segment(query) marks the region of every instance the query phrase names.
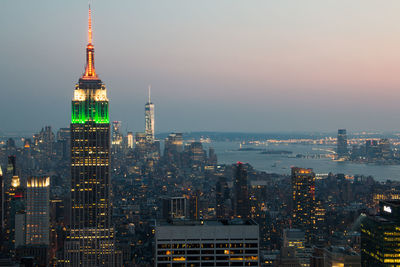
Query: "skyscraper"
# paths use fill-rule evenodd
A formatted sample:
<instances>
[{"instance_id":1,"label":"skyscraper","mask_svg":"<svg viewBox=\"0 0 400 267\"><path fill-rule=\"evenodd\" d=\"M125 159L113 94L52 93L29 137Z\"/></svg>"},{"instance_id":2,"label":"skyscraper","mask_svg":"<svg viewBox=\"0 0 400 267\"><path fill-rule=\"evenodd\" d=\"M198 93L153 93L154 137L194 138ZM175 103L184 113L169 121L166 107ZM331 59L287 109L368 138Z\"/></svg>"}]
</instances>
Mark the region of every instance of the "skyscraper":
<instances>
[{"instance_id":1,"label":"skyscraper","mask_svg":"<svg viewBox=\"0 0 400 267\"><path fill-rule=\"evenodd\" d=\"M120 121L113 121L112 124L112 145L116 145L119 146L121 145L123 140L123 136L121 132L122 122Z\"/></svg>"},{"instance_id":2,"label":"skyscraper","mask_svg":"<svg viewBox=\"0 0 400 267\"><path fill-rule=\"evenodd\" d=\"M148 141L153 141L154 139L155 127L154 109L154 105L151 101L151 86L149 86L148 89L148 101L145 105L145 129L146 137Z\"/></svg>"},{"instance_id":3,"label":"skyscraper","mask_svg":"<svg viewBox=\"0 0 400 267\"><path fill-rule=\"evenodd\" d=\"M291 176L292 182L292 193L293 197L292 208L292 213L293 225L301 229L305 232L307 241L311 241L313 237L314 231L316 226L315 209L316 204L315 197L315 175L312 169L308 169L293 167Z\"/></svg>"},{"instance_id":4,"label":"skyscraper","mask_svg":"<svg viewBox=\"0 0 400 267\"><path fill-rule=\"evenodd\" d=\"M347 156L348 154L348 145L346 129L340 129L338 130L337 141L337 154L338 158L342 158Z\"/></svg>"},{"instance_id":5,"label":"skyscraper","mask_svg":"<svg viewBox=\"0 0 400 267\"><path fill-rule=\"evenodd\" d=\"M216 185L216 215L217 219L224 219L228 217L229 216L228 207L228 203L227 203L230 198L230 193L226 177L219 177L217 182Z\"/></svg>"},{"instance_id":6,"label":"skyscraper","mask_svg":"<svg viewBox=\"0 0 400 267\"><path fill-rule=\"evenodd\" d=\"M12 249L14 245L13 240L14 240L15 222L15 216L16 212L22 210L19 207L21 203L20 199L22 196L19 191L21 190L19 182L19 178L16 174L16 156L10 155L8 158L8 162L6 172L3 178L3 215L3 221L2 221L4 229L3 236L7 244L7 249Z\"/></svg>"},{"instance_id":7,"label":"skyscraper","mask_svg":"<svg viewBox=\"0 0 400 267\"><path fill-rule=\"evenodd\" d=\"M368 216L361 221L361 264L366 267L393 266L398 266L400 259L399 249L400 249L399 241L400 231L400 200L391 200L389 201L384 201L380 202L380 212L376 215Z\"/></svg>"},{"instance_id":8,"label":"skyscraper","mask_svg":"<svg viewBox=\"0 0 400 267\"><path fill-rule=\"evenodd\" d=\"M89 7L88 34L88 42L86 50L86 67L84 72L75 87L72 103L71 138L71 219L69 232L65 248L66 255L65 259L67 266L114 266L114 232L111 220L111 202L110 165L110 130L107 91L105 86L96 73L94 63L94 47L92 41L91 12Z\"/></svg>"},{"instance_id":9,"label":"skyscraper","mask_svg":"<svg viewBox=\"0 0 400 267\"><path fill-rule=\"evenodd\" d=\"M7 239L8 243L8 248L11 250L15 249L18 244L24 244L20 237L23 239L24 233L22 228L23 224L23 219L25 211L24 200L24 191L21 185L19 176L12 176L10 188L8 188L6 201L7 205L6 212L5 229L6 227L5 235Z\"/></svg>"},{"instance_id":10,"label":"skyscraper","mask_svg":"<svg viewBox=\"0 0 400 267\"><path fill-rule=\"evenodd\" d=\"M247 174L242 162L238 162L236 166L235 179L234 184L234 188L235 196L234 194L235 202L234 208L235 212L235 216L239 218L248 218L250 215L250 205L248 193Z\"/></svg>"},{"instance_id":11,"label":"skyscraper","mask_svg":"<svg viewBox=\"0 0 400 267\"><path fill-rule=\"evenodd\" d=\"M133 149L134 147L134 136L132 132L128 132L127 135L127 146L129 149Z\"/></svg>"},{"instance_id":12,"label":"skyscraper","mask_svg":"<svg viewBox=\"0 0 400 267\"><path fill-rule=\"evenodd\" d=\"M49 245L49 226L50 221L49 208L50 178L50 177L30 177L27 179L26 204L26 245Z\"/></svg>"},{"instance_id":13,"label":"skyscraper","mask_svg":"<svg viewBox=\"0 0 400 267\"><path fill-rule=\"evenodd\" d=\"M183 134L181 133L172 133L165 139L164 146L164 157L166 161L170 164L177 165L179 166L181 163L181 153L183 149Z\"/></svg>"}]
</instances>

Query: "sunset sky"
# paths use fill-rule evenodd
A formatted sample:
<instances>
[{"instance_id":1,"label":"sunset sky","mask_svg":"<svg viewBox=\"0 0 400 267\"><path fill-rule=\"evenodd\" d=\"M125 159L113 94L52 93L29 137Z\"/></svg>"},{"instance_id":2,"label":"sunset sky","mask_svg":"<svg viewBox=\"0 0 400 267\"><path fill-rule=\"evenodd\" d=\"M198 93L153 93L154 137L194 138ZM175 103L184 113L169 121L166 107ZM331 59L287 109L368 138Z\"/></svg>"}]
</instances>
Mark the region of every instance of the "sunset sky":
<instances>
[{"instance_id":1,"label":"sunset sky","mask_svg":"<svg viewBox=\"0 0 400 267\"><path fill-rule=\"evenodd\" d=\"M349 132L361 130L400 130L400 0L375 1L267 0L236 1L230 0L166 0L126 1L92 0L92 8L96 70L108 89L111 119L122 121L124 130L144 131L144 105L147 98L147 85L152 84L152 99L156 107L156 132L189 131L238 131L261 132L292 131L317 131L332 132L340 128L347 128ZM69 126L74 85L84 71L88 2L81 0L0 0L0 132L18 131L35 131L45 125L51 125L56 128Z\"/></svg>"}]
</instances>

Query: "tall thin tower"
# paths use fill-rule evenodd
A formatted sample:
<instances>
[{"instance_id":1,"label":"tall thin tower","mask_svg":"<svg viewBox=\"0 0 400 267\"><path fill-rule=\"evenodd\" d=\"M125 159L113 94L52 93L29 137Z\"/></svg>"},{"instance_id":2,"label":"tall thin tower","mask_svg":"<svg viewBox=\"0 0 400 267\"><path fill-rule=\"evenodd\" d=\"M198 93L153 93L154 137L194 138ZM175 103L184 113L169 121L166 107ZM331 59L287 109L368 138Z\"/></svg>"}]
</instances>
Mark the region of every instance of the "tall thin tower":
<instances>
[{"instance_id":1,"label":"tall thin tower","mask_svg":"<svg viewBox=\"0 0 400 267\"><path fill-rule=\"evenodd\" d=\"M292 167L292 173L291 177L292 185L292 214L293 226L301 229L305 231L306 236L306 240L309 242L313 241L316 227L316 222L315 211L316 207L315 194L315 174L312 169L308 169L295 167Z\"/></svg>"},{"instance_id":2,"label":"tall thin tower","mask_svg":"<svg viewBox=\"0 0 400 267\"><path fill-rule=\"evenodd\" d=\"M337 142L337 154L338 158L342 158L347 156L348 154L348 143L346 129L338 129Z\"/></svg>"},{"instance_id":3,"label":"tall thin tower","mask_svg":"<svg viewBox=\"0 0 400 267\"><path fill-rule=\"evenodd\" d=\"M111 220L111 206L110 161L110 130L107 91L105 86L96 73L94 63L94 47L92 41L91 10L89 6L88 33L88 43L86 49L86 68L75 87L72 103L71 134L71 216L70 229L65 248L65 261L67 266L114 266L114 232Z\"/></svg>"},{"instance_id":4,"label":"tall thin tower","mask_svg":"<svg viewBox=\"0 0 400 267\"><path fill-rule=\"evenodd\" d=\"M49 209L50 177L30 177L27 179L26 204L26 245L49 245L49 232L50 234L49 225L50 222Z\"/></svg>"},{"instance_id":5,"label":"tall thin tower","mask_svg":"<svg viewBox=\"0 0 400 267\"><path fill-rule=\"evenodd\" d=\"M236 166L234 185L235 201L235 217L245 219L249 217L250 215L250 206L248 193L247 172L245 168L241 162L238 162Z\"/></svg>"},{"instance_id":6,"label":"tall thin tower","mask_svg":"<svg viewBox=\"0 0 400 267\"><path fill-rule=\"evenodd\" d=\"M146 137L148 141L154 141L155 125L154 126L155 121L154 114L154 105L151 101L151 87L149 84L148 91L148 101L145 106L145 129Z\"/></svg>"}]
</instances>

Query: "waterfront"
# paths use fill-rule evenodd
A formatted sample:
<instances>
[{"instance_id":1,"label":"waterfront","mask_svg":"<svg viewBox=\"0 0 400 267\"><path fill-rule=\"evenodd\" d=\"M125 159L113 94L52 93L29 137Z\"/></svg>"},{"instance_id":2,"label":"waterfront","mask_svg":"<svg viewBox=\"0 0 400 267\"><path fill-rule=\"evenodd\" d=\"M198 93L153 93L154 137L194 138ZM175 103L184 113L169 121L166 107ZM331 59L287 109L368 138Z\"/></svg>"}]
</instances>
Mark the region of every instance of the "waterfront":
<instances>
[{"instance_id":1,"label":"waterfront","mask_svg":"<svg viewBox=\"0 0 400 267\"><path fill-rule=\"evenodd\" d=\"M264 171L269 173L290 174L290 167L295 166L309 168L313 168L317 174L327 173L331 172L336 173L343 173L347 175L358 175L373 176L376 180L385 181L388 179L400 181L400 165L388 165L362 164L347 162L340 162L334 161L329 158L323 156L327 150L334 150L333 146L292 144L284 145L252 146L252 148L258 148L270 150L285 150L292 151L294 155L276 154L261 154L259 150L239 151L240 142L213 142L203 144L206 148L213 147L218 157L219 164L231 164L240 161L251 164L255 169ZM301 154L305 156L310 156L307 158L303 157L299 158L293 156L297 154ZM312 158L312 155L321 155L321 158Z\"/></svg>"}]
</instances>

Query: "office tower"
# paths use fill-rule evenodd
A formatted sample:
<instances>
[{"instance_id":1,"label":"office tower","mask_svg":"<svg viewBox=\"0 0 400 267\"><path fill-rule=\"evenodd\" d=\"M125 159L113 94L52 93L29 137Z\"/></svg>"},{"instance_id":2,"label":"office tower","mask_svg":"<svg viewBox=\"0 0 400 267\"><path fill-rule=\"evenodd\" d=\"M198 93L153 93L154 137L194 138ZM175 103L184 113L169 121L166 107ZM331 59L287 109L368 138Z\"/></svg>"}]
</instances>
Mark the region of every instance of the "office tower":
<instances>
[{"instance_id":1,"label":"office tower","mask_svg":"<svg viewBox=\"0 0 400 267\"><path fill-rule=\"evenodd\" d=\"M49 209L49 201L50 181L50 177L29 177L27 180L26 203L26 245L49 245L49 231L50 233L49 224L50 220Z\"/></svg>"},{"instance_id":2,"label":"office tower","mask_svg":"<svg viewBox=\"0 0 400 267\"><path fill-rule=\"evenodd\" d=\"M123 136L121 131L122 123L121 121L113 121L112 123L111 142L111 152L113 156L122 152L123 144ZM113 161L116 157L112 157Z\"/></svg>"},{"instance_id":3,"label":"office tower","mask_svg":"<svg viewBox=\"0 0 400 267\"><path fill-rule=\"evenodd\" d=\"M7 204L5 212L5 234L9 245L8 246L9 249L15 249L16 246L24 244L24 228L23 230L25 212L24 199L24 191L21 185L20 178L16 175L11 178L11 184L6 195L6 202Z\"/></svg>"},{"instance_id":4,"label":"office tower","mask_svg":"<svg viewBox=\"0 0 400 267\"><path fill-rule=\"evenodd\" d=\"M360 255L351 248L346 246L330 246L324 250L324 260L325 266L341 266L345 267L349 266L354 267L360 267L365 265L361 265L360 256Z\"/></svg>"},{"instance_id":5,"label":"office tower","mask_svg":"<svg viewBox=\"0 0 400 267\"><path fill-rule=\"evenodd\" d=\"M39 147L46 157L51 158L53 153L53 145L55 140L55 136L52 130L51 126L45 126L41 131L39 134Z\"/></svg>"},{"instance_id":6,"label":"office tower","mask_svg":"<svg viewBox=\"0 0 400 267\"><path fill-rule=\"evenodd\" d=\"M28 177L26 185L26 213L22 215L16 216L16 230L15 237L16 257L20 259L30 257L38 260L39 266L48 266L49 264L50 227L49 223L50 219L49 212L49 193L50 177ZM23 231L17 232L18 224Z\"/></svg>"},{"instance_id":7,"label":"office tower","mask_svg":"<svg viewBox=\"0 0 400 267\"><path fill-rule=\"evenodd\" d=\"M315 210L316 203L315 198L315 175L311 169L307 169L294 167L292 169L291 181L292 179L292 195L293 193L292 212L293 226L302 230L305 231L306 239L308 242L312 241L316 225Z\"/></svg>"},{"instance_id":8,"label":"office tower","mask_svg":"<svg viewBox=\"0 0 400 267\"><path fill-rule=\"evenodd\" d=\"M189 217L189 201L188 197L183 196L181 197L168 197L163 199L163 218L166 219L188 219Z\"/></svg>"},{"instance_id":9,"label":"office tower","mask_svg":"<svg viewBox=\"0 0 400 267\"><path fill-rule=\"evenodd\" d=\"M338 158L342 158L347 156L348 154L348 145L346 129L340 129L338 130L337 141L337 152Z\"/></svg>"},{"instance_id":10,"label":"office tower","mask_svg":"<svg viewBox=\"0 0 400 267\"><path fill-rule=\"evenodd\" d=\"M155 233L156 250L155 251L155 267L170 266L260 266L258 257L259 253L259 232L258 225L253 221L243 221L239 220L229 221L181 221L161 222L156 226Z\"/></svg>"},{"instance_id":11,"label":"office tower","mask_svg":"<svg viewBox=\"0 0 400 267\"><path fill-rule=\"evenodd\" d=\"M217 156L215 152L214 148L210 147L209 150L209 158L208 156L209 160L208 161L210 165L217 165Z\"/></svg>"},{"instance_id":12,"label":"office tower","mask_svg":"<svg viewBox=\"0 0 400 267\"><path fill-rule=\"evenodd\" d=\"M365 149L366 157L370 160L372 160L380 158L379 151L378 140L374 140L370 139L372 140L366 140L365 145Z\"/></svg>"},{"instance_id":13,"label":"office tower","mask_svg":"<svg viewBox=\"0 0 400 267\"><path fill-rule=\"evenodd\" d=\"M190 162L191 165L202 165L205 163L207 155L205 150L204 150L201 142L193 142L187 147L188 149L188 151L186 151L188 155Z\"/></svg>"},{"instance_id":14,"label":"office tower","mask_svg":"<svg viewBox=\"0 0 400 267\"><path fill-rule=\"evenodd\" d=\"M12 155L16 153L17 151L17 150L14 139L10 138L8 140L7 138L6 147L6 151L7 155Z\"/></svg>"},{"instance_id":15,"label":"office tower","mask_svg":"<svg viewBox=\"0 0 400 267\"><path fill-rule=\"evenodd\" d=\"M122 122L120 121L113 121L112 124L112 145L121 145L123 140L123 136L121 132Z\"/></svg>"},{"instance_id":16,"label":"office tower","mask_svg":"<svg viewBox=\"0 0 400 267\"><path fill-rule=\"evenodd\" d=\"M283 247L286 248L294 248L295 252L295 255L299 262L301 266L309 266L310 264L310 260L311 250L307 248L306 247L306 242L305 235L304 231L303 231L299 229L284 229L283 234Z\"/></svg>"},{"instance_id":17,"label":"office tower","mask_svg":"<svg viewBox=\"0 0 400 267\"><path fill-rule=\"evenodd\" d=\"M70 129L68 128L60 128L58 132L57 133L57 144L56 142L57 148L57 153L60 159L68 159L70 155L70 150L69 152L70 144Z\"/></svg>"},{"instance_id":18,"label":"office tower","mask_svg":"<svg viewBox=\"0 0 400 267\"><path fill-rule=\"evenodd\" d=\"M114 232L111 220L111 210L110 157L110 130L107 91L105 86L96 73L94 62L94 47L92 42L91 11L89 7L89 19L88 42L86 50L86 68L75 87L72 103L71 136L71 219L69 232L65 246L65 259L67 266L114 266Z\"/></svg>"},{"instance_id":19,"label":"office tower","mask_svg":"<svg viewBox=\"0 0 400 267\"><path fill-rule=\"evenodd\" d=\"M393 266L397 266L400 262L400 245L399 241L400 233L400 200L392 200L388 201L381 201L379 205L380 207L380 212L376 215L367 216L361 223L361 260L362 266L368 267Z\"/></svg>"},{"instance_id":20,"label":"office tower","mask_svg":"<svg viewBox=\"0 0 400 267\"><path fill-rule=\"evenodd\" d=\"M64 140L66 141L70 139L70 128L60 128L57 132L57 140Z\"/></svg>"},{"instance_id":21,"label":"office tower","mask_svg":"<svg viewBox=\"0 0 400 267\"><path fill-rule=\"evenodd\" d=\"M235 217L240 218L248 218L250 215L250 207L248 191L247 174L247 172L243 164L244 163L238 162L236 166L235 174L234 187L234 191L235 195L234 196L235 202L234 207L235 213Z\"/></svg>"},{"instance_id":22,"label":"office tower","mask_svg":"<svg viewBox=\"0 0 400 267\"><path fill-rule=\"evenodd\" d=\"M393 156L393 151L392 153L391 145L389 139L385 138L381 138L378 143L380 155L380 158L385 159L391 159Z\"/></svg>"},{"instance_id":23,"label":"office tower","mask_svg":"<svg viewBox=\"0 0 400 267\"><path fill-rule=\"evenodd\" d=\"M15 210L16 202L18 205L20 195L19 194L20 189L19 178L16 174L16 156L11 154L8 158L7 168L4 176L3 177L3 213L3 220L4 238L7 244L7 249L12 249L14 245L13 242L14 237L15 215ZM15 197L16 193L18 193L16 199Z\"/></svg>"},{"instance_id":24,"label":"office tower","mask_svg":"<svg viewBox=\"0 0 400 267\"><path fill-rule=\"evenodd\" d=\"M127 135L127 146L129 149L133 149L134 147L134 137L132 132L128 132Z\"/></svg>"},{"instance_id":25,"label":"office tower","mask_svg":"<svg viewBox=\"0 0 400 267\"><path fill-rule=\"evenodd\" d=\"M9 157L8 155L8 160L6 172L5 183L6 191L10 185L12 177L16 175L16 156L14 155L10 155Z\"/></svg>"},{"instance_id":26,"label":"office tower","mask_svg":"<svg viewBox=\"0 0 400 267\"><path fill-rule=\"evenodd\" d=\"M147 140L151 142L152 141L154 140L155 136L155 122L154 109L154 105L151 101L151 87L149 84L148 91L148 101L145 105L145 131Z\"/></svg>"},{"instance_id":27,"label":"office tower","mask_svg":"<svg viewBox=\"0 0 400 267\"><path fill-rule=\"evenodd\" d=\"M180 161L180 153L182 152L183 148L183 134L181 133L172 133L168 135L169 136L165 139L164 146L164 157L168 162L178 164Z\"/></svg>"},{"instance_id":28,"label":"office tower","mask_svg":"<svg viewBox=\"0 0 400 267\"><path fill-rule=\"evenodd\" d=\"M139 161L144 161L147 157L147 144L146 134L142 132L136 132L135 136L135 140L134 155L136 160Z\"/></svg>"},{"instance_id":29,"label":"office tower","mask_svg":"<svg viewBox=\"0 0 400 267\"><path fill-rule=\"evenodd\" d=\"M228 209L230 197L230 192L226 178L227 177L219 177L217 182L216 185L216 215L217 219L221 219L228 218L229 214L229 210Z\"/></svg>"},{"instance_id":30,"label":"office tower","mask_svg":"<svg viewBox=\"0 0 400 267\"><path fill-rule=\"evenodd\" d=\"M325 265L324 252L324 248L323 244L318 244L313 247L313 249L312 254L310 258L310 267L324 267Z\"/></svg>"},{"instance_id":31,"label":"office tower","mask_svg":"<svg viewBox=\"0 0 400 267\"><path fill-rule=\"evenodd\" d=\"M301 267L299 260L296 256L296 253L295 248L291 247L282 247L279 254L276 259L274 265L274 266L281 267Z\"/></svg>"}]
</instances>

